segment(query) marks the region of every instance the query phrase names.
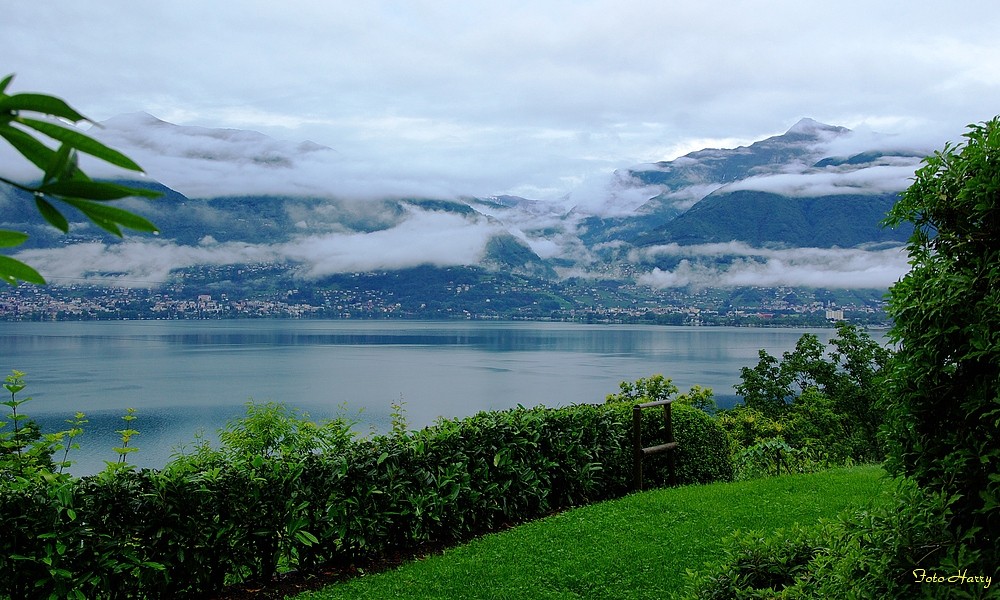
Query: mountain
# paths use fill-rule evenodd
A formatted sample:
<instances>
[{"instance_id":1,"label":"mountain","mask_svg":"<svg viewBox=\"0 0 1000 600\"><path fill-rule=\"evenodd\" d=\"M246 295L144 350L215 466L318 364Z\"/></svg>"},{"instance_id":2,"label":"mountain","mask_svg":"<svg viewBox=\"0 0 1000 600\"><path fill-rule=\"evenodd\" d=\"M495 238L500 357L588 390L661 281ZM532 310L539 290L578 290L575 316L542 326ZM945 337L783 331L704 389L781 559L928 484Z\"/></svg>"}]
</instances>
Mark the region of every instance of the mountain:
<instances>
[{"instance_id":1,"label":"mountain","mask_svg":"<svg viewBox=\"0 0 1000 600\"><path fill-rule=\"evenodd\" d=\"M674 243L683 245L740 242L753 246L779 245L787 247L854 247L867 244L903 243L910 233L903 229L886 229L878 225L897 198L897 193L877 194L840 194L810 197L792 198L775 193L755 190L737 190L730 192L715 192L696 204L691 209L660 227L635 236L635 245L646 246Z\"/></svg>"},{"instance_id":2,"label":"mountain","mask_svg":"<svg viewBox=\"0 0 1000 600\"><path fill-rule=\"evenodd\" d=\"M851 139L850 129L822 124L810 119L802 119L785 133L736 149L707 149L693 152L677 159L629 169L628 174L636 185L660 190L632 216L611 221L594 218L587 221L587 234L593 242L625 241L632 245L641 246L675 243L685 245L726 242L742 242L753 246L772 245L787 247L854 247L867 244L906 241L909 231L884 229L879 225L924 153L911 150L867 150L846 156L830 156L831 145Z\"/></svg>"},{"instance_id":3,"label":"mountain","mask_svg":"<svg viewBox=\"0 0 1000 600\"><path fill-rule=\"evenodd\" d=\"M846 128L822 124L804 117L782 135L770 137L747 146L734 149L705 149L693 152L675 160L654 163L647 168L630 170L630 174L640 182L665 187L665 193L676 192L694 186L714 185L719 186L762 174L778 172L787 165L817 160L823 156L822 144L851 132Z\"/></svg>"},{"instance_id":4,"label":"mountain","mask_svg":"<svg viewBox=\"0 0 1000 600\"><path fill-rule=\"evenodd\" d=\"M468 268L525 279L521 287L581 277L658 287L760 285L825 285L842 288L887 286L906 264L886 249L898 248L909 232L882 229L879 223L911 176L924 152L895 146L891 136L859 135L845 128L803 119L783 133L737 148L700 150L675 159L637 166L617 172L609 181L604 201L577 205L507 196L471 197L412 195L393 191L396 183L373 178L359 187L337 186L345 157L333 149L308 142L284 142L256 132L176 126L140 112L107 121L93 135L133 156L148 169L149 179L130 183L160 190L165 195L155 202L126 201L121 205L149 217L163 232L157 237L130 236L116 241L77 217L67 237L40 222L29 196L9 190L0 195L0 227L28 231L27 259L56 277L106 280L108 276L145 282L168 281L178 273L248 264L273 265L304 287L333 276L406 270ZM768 278L753 275L766 268Z\"/></svg>"}]
</instances>

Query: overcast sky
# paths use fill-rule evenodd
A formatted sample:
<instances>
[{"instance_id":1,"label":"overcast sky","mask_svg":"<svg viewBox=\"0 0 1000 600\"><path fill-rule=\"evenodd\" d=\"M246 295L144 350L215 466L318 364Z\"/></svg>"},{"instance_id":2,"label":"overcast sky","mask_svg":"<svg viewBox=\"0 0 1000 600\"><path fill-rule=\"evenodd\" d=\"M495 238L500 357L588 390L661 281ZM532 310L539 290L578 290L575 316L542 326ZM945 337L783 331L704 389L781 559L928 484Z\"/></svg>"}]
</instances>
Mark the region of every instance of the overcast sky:
<instances>
[{"instance_id":1,"label":"overcast sky","mask_svg":"<svg viewBox=\"0 0 1000 600\"><path fill-rule=\"evenodd\" d=\"M539 199L555 198L621 167L667 159L705 146L732 147L782 132L805 115L827 123L921 139L932 149L958 137L968 123L987 120L1000 112L1000 6L994 0L789 2L624 0L500 2L456 1L248 1L238 2L104 0L100 2L9 2L0 11L0 74L17 73L12 91L42 91L60 96L97 121L140 110L175 124L250 129L296 143L306 139L334 149L343 160L372 179L427 182L452 193L482 195L511 193Z\"/></svg>"}]
</instances>

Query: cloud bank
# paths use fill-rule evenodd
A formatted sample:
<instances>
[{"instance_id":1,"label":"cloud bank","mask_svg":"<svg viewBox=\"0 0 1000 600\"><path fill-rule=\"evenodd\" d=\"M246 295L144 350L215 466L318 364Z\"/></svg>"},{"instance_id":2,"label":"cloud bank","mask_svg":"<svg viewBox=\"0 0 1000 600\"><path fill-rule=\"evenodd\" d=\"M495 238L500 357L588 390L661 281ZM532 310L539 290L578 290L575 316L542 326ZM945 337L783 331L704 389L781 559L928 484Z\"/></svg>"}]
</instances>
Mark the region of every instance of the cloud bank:
<instances>
[{"instance_id":1,"label":"cloud bank","mask_svg":"<svg viewBox=\"0 0 1000 600\"><path fill-rule=\"evenodd\" d=\"M913 159L908 161L900 160L901 164L871 166L866 168L845 170L832 167L821 170L811 169L796 173L783 173L750 177L723 187L722 191L729 192L741 190L759 191L794 197L814 197L843 194L881 194L901 191L908 188L919 160Z\"/></svg>"},{"instance_id":2,"label":"cloud bank","mask_svg":"<svg viewBox=\"0 0 1000 600\"><path fill-rule=\"evenodd\" d=\"M467 219L455 214L415 210L396 227L369 233L338 233L304 236L283 244L251 244L243 242L218 243L208 235L198 246L132 238L117 244L81 243L59 248L26 250L17 254L17 258L33 265L43 276L56 282L80 279L95 283L136 287L153 287L168 281L172 270L198 266L216 266L263 263L290 263L297 265L296 274L305 279L315 279L334 274L401 269L423 265L450 266L479 264L490 238L503 230L483 219Z\"/></svg>"},{"instance_id":3,"label":"cloud bank","mask_svg":"<svg viewBox=\"0 0 1000 600\"><path fill-rule=\"evenodd\" d=\"M633 257L638 260L655 260L656 256L682 257L673 270L663 270L658 267L638 278L641 283L657 288L762 287L866 288L875 289L888 288L910 270L906 253L902 247L882 249L824 249L816 248L770 249L754 248L742 243L731 242L722 244L707 244L688 246L673 244L636 251Z\"/></svg>"}]
</instances>

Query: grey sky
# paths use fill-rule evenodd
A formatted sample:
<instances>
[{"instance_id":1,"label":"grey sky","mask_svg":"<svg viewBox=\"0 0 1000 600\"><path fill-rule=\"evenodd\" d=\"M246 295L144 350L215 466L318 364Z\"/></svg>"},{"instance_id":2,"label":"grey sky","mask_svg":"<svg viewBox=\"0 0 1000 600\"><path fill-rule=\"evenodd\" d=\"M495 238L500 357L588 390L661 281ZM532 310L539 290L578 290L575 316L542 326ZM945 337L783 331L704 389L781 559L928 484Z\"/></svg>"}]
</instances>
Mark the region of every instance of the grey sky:
<instances>
[{"instance_id":1,"label":"grey sky","mask_svg":"<svg viewBox=\"0 0 1000 600\"><path fill-rule=\"evenodd\" d=\"M1000 8L995 1L844 1L828 3L772 1L680 2L620 0L520 2L437 1L144 2L108 0L99 2L10 2L0 12L0 74L17 73L13 91L45 91L65 98L96 121L141 110L174 124L252 129L295 144L306 139L334 149L355 180L392 180L445 193L482 195L512 193L540 199L556 198L620 167L670 158L705 146L735 146L784 131L803 116L851 128L897 134L936 149L972 123L1000 114Z\"/></svg>"}]
</instances>

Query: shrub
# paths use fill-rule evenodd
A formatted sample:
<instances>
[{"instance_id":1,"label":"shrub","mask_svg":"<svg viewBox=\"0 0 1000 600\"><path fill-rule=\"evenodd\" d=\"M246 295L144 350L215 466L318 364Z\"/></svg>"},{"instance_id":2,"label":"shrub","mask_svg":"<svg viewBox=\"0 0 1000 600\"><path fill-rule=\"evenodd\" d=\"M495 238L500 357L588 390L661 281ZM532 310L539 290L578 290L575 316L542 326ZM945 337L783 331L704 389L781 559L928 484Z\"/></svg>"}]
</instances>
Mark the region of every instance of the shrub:
<instances>
[{"instance_id":1,"label":"shrub","mask_svg":"<svg viewBox=\"0 0 1000 600\"><path fill-rule=\"evenodd\" d=\"M732 409L723 411L717 416L717 422L729 435L737 451L774 438L783 437L785 430L785 424L768 416L756 409L745 405L738 405Z\"/></svg>"},{"instance_id":2,"label":"shrub","mask_svg":"<svg viewBox=\"0 0 1000 600\"><path fill-rule=\"evenodd\" d=\"M774 598L786 591L808 574L812 561L822 550L822 528L818 526L807 527L796 526L788 530L779 530L770 536L759 532L745 532L737 531L723 541L724 556L714 567L702 574L688 572L690 597L699 600L762 599Z\"/></svg>"},{"instance_id":3,"label":"shrub","mask_svg":"<svg viewBox=\"0 0 1000 600\"><path fill-rule=\"evenodd\" d=\"M631 406L625 403L485 412L465 419L443 420L413 433L398 427L386 435L353 440L349 421L341 418L319 426L281 404L248 405L246 417L233 422L219 435L222 445L217 450L202 442L192 454L177 457L162 470L138 470L115 463L96 476L80 479L36 469L31 477L19 475L0 487L0 517L9 530L0 540L0 597L202 597L217 594L227 583L268 580L286 569L310 570L332 561L351 561L424 544L452 542L566 508L615 497L630 491L632 476ZM678 481L689 484L732 478L727 434L707 413L687 404L673 406ZM653 457L646 463L647 483L660 486L668 480L663 457ZM662 435L662 412L645 410L643 428L647 441Z\"/></svg>"},{"instance_id":4,"label":"shrub","mask_svg":"<svg viewBox=\"0 0 1000 600\"><path fill-rule=\"evenodd\" d=\"M886 409L889 414L890 470L912 477L923 487L955 497L953 526L956 533L972 535L972 547L981 553L983 569L993 569L1000 561L1000 474L1000 334L1000 219L1000 116L988 122L970 126L964 145L949 146L925 159L912 184L889 213L889 225L912 223L915 227L907 246L912 269L890 289L888 311L895 321L889 336L900 345L893 366Z\"/></svg>"},{"instance_id":5,"label":"shrub","mask_svg":"<svg viewBox=\"0 0 1000 600\"><path fill-rule=\"evenodd\" d=\"M962 573L972 577L992 574L987 571L976 571L977 557L968 553L966 540L952 532L954 498L924 492L911 480L902 479L888 500L858 510L842 513L836 520L765 534L738 532L724 542L724 557L703 571L688 573L688 597L700 599L763 598L986 598L992 592L981 582L954 580L932 585L921 581L920 574L950 577Z\"/></svg>"},{"instance_id":6,"label":"shrub","mask_svg":"<svg viewBox=\"0 0 1000 600\"><path fill-rule=\"evenodd\" d=\"M684 404L672 406L672 413L674 436L678 444L675 456L678 484L706 483L714 481L731 481L734 477L731 441L724 429L709 415L699 409ZM654 408L643 411L643 439L658 439L656 431L662 428L662 417ZM653 484L660 485L666 482L666 458L663 454L648 458L648 465L643 472L654 475Z\"/></svg>"}]
</instances>

